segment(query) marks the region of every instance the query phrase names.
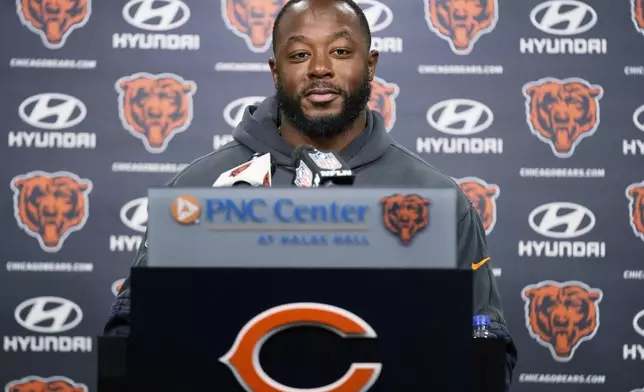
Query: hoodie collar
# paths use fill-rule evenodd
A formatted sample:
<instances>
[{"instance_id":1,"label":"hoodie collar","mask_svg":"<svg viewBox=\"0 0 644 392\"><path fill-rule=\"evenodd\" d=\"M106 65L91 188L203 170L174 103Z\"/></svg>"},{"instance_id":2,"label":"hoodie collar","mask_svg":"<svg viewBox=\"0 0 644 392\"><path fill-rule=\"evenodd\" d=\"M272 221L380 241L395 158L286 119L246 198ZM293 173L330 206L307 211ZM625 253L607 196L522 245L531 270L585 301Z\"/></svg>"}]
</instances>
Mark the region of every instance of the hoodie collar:
<instances>
[{"instance_id":1,"label":"hoodie collar","mask_svg":"<svg viewBox=\"0 0 644 392\"><path fill-rule=\"evenodd\" d=\"M291 167L291 155L294 148L281 138L278 131L279 119L279 108L275 97L267 97L259 106L251 105L245 109L242 120L233 132L233 138L253 151L263 153L270 152L277 165ZM349 144L346 148L339 152L341 156L352 169L365 165L381 157L393 142L386 130L383 117L376 111L368 110L366 127L363 132Z\"/></svg>"}]
</instances>

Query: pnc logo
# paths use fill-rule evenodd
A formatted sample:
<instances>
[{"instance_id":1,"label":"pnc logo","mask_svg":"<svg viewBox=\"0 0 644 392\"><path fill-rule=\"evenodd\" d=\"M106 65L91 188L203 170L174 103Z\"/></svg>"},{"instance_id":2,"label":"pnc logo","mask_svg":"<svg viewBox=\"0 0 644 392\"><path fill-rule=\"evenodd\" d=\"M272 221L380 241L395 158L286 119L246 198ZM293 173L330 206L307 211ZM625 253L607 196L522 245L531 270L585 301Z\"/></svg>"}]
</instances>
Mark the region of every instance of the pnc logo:
<instances>
[{"instance_id":1,"label":"pnc logo","mask_svg":"<svg viewBox=\"0 0 644 392\"><path fill-rule=\"evenodd\" d=\"M86 384L78 383L73 380L63 376L55 376L44 378L34 375L11 381L5 385L5 391L10 392L88 392L89 390Z\"/></svg>"},{"instance_id":2,"label":"pnc logo","mask_svg":"<svg viewBox=\"0 0 644 392\"><path fill-rule=\"evenodd\" d=\"M468 55L472 50L474 45L482 35L489 33L494 30L498 19L498 0L424 0L425 8L425 19L430 30L441 38L449 42L451 50L458 55Z\"/></svg>"},{"instance_id":3,"label":"pnc logo","mask_svg":"<svg viewBox=\"0 0 644 392\"><path fill-rule=\"evenodd\" d=\"M525 303L525 318L526 326L532 338L545 347L549 349L554 360L558 362L569 362L573 357L575 352L583 342L591 340L595 335L600 325L599 310L599 305L604 293L599 289L593 289L583 282L569 281L561 283L553 281L543 281L536 284L527 286L520 292Z\"/></svg>"},{"instance_id":4,"label":"pnc logo","mask_svg":"<svg viewBox=\"0 0 644 392\"><path fill-rule=\"evenodd\" d=\"M26 123L34 127L47 130L60 130L72 127L81 123L85 118L87 114L87 109L83 102L72 96L59 93L42 93L26 98L19 106L18 113L21 119Z\"/></svg>"},{"instance_id":5,"label":"pnc logo","mask_svg":"<svg viewBox=\"0 0 644 392\"><path fill-rule=\"evenodd\" d=\"M201 215L201 209L199 201L195 197L188 195L181 195L175 199L171 206L171 215L176 222L184 225L197 224Z\"/></svg>"},{"instance_id":6,"label":"pnc logo","mask_svg":"<svg viewBox=\"0 0 644 392\"><path fill-rule=\"evenodd\" d=\"M186 4L180 0L131 0L123 7L122 14L126 22L137 28L150 31L166 31L175 29L185 24L190 19L190 10Z\"/></svg>"},{"instance_id":7,"label":"pnc logo","mask_svg":"<svg viewBox=\"0 0 644 392\"><path fill-rule=\"evenodd\" d=\"M250 96L236 99L226 105L223 111L223 117L226 123L232 128L236 128L242 120L244 113L248 107L254 105L258 105L267 98L263 96Z\"/></svg>"},{"instance_id":8,"label":"pnc logo","mask_svg":"<svg viewBox=\"0 0 644 392\"><path fill-rule=\"evenodd\" d=\"M578 204L567 202L554 202L540 205L532 211L529 216L529 226L536 232L544 236L557 239L569 239L578 237L588 233L594 228L596 220L594 214L587 208Z\"/></svg>"},{"instance_id":9,"label":"pnc logo","mask_svg":"<svg viewBox=\"0 0 644 392\"><path fill-rule=\"evenodd\" d=\"M635 29L640 33L644 34L644 0L631 0L631 18L633 22Z\"/></svg>"},{"instance_id":10,"label":"pnc logo","mask_svg":"<svg viewBox=\"0 0 644 392\"><path fill-rule=\"evenodd\" d=\"M404 195L400 194L396 194L381 198L383 222L386 229L396 236L403 245L408 246L416 235L420 232L425 229L429 222L429 212L430 200L415 194Z\"/></svg>"},{"instance_id":11,"label":"pnc logo","mask_svg":"<svg viewBox=\"0 0 644 392\"><path fill-rule=\"evenodd\" d=\"M353 313L341 308L325 304L313 303L292 303L271 308L256 316L243 326L230 350L218 360L229 367L238 381L246 391L265 392L305 392L309 391L324 392L344 391L349 392L367 392L374 384L380 375L382 364L378 363L352 363L346 374L338 380L330 384L312 389L303 389L286 386L273 379L262 369L260 361L260 352L263 345L271 336L283 330L300 326L315 326L332 331L343 337L376 338L376 332L369 324Z\"/></svg>"},{"instance_id":12,"label":"pnc logo","mask_svg":"<svg viewBox=\"0 0 644 392\"><path fill-rule=\"evenodd\" d=\"M388 132L392 129L396 121L396 99L400 91L398 85L394 83L389 83L378 77L374 77L374 79L371 83L371 93L368 105L371 110L379 112L384 118L386 128Z\"/></svg>"},{"instance_id":13,"label":"pnc logo","mask_svg":"<svg viewBox=\"0 0 644 392\"><path fill-rule=\"evenodd\" d=\"M267 51L271 45L273 25L276 17L280 10L289 0L220 0L222 17L228 29L236 35L244 40L249 50L255 53L263 53Z\"/></svg>"},{"instance_id":14,"label":"pnc logo","mask_svg":"<svg viewBox=\"0 0 644 392\"><path fill-rule=\"evenodd\" d=\"M633 114L633 122L636 128L644 132L644 105L642 105L635 110Z\"/></svg>"},{"instance_id":15,"label":"pnc logo","mask_svg":"<svg viewBox=\"0 0 644 392\"><path fill-rule=\"evenodd\" d=\"M145 233L148 219L148 197L141 197L132 200L123 205L120 211L120 219L125 226L137 232Z\"/></svg>"},{"instance_id":16,"label":"pnc logo","mask_svg":"<svg viewBox=\"0 0 644 392\"><path fill-rule=\"evenodd\" d=\"M19 325L31 331L39 333L61 333L72 329L79 325L83 318L83 313L80 307L75 303L64 298L49 296L31 298L24 301L16 307L14 314L15 319Z\"/></svg>"},{"instance_id":17,"label":"pnc logo","mask_svg":"<svg viewBox=\"0 0 644 392\"><path fill-rule=\"evenodd\" d=\"M369 25L371 33L375 33L385 29L394 21L394 15L390 8L381 2L376 0L356 0L355 2L361 7Z\"/></svg>"},{"instance_id":18,"label":"pnc logo","mask_svg":"<svg viewBox=\"0 0 644 392\"><path fill-rule=\"evenodd\" d=\"M493 112L485 105L477 101L468 99L451 99L436 103L428 109L426 119L431 126L440 132L456 136L466 136L475 134L483 131L490 127L494 120Z\"/></svg>"},{"instance_id":19,"label":"pnc logo","mask_svg":"<svg viewBox=\"0 0 644 392\"><path fill-rule=\"evenodd\" d=\"M626 196L629 202L629 208L630 224L634 234L644 242L644 180L643 182L630 184L626 189Z\"/></svg>"},{"instance_id":20,"label":"pnc logo","mask_svg":"<svg viewBox=\"0 0 644 392\"><path fill-rule=\"evenodd\" d=\"M477 177L465 177L456 180L461 189L472 203L481 219L486 235L489 235L495 227L497 219L497 210L496 201L500 194L500 188L494 184L489 184L485 181Z\"/></svg>"},{"instance_id":21,"label":"pnc logo","mask_svg":"<svg viewBox=\"0 0 644 392\"><path fill-rule=\"evenodd\" d=\"M193 96L197 88L195 82L186 80L174 74L165 73L154 75L147 73L136 73L119 79L114 86L118 94L119 114L123 127L135 137L141 140L146 150L151 153L160 153L164 151L175 135L188 129L193 119Z\"/></svg>"},{"instance_id":22,"label":"pnc logo","mask_svg":"<svg viewBox=\"0 0 644 392\"><path fill-rule=\"evenodd\" d=\"M42 250L51 253L59 251L68 237L74 232L83 229L89 215L89 194L94 186L89 179L82 179L75 174L65 171L50 173L39 171L33 171L26 174L14 177L10 183L10 187L14 193L14 216L19 227L29 235L37 239Z\"/></svg>"},{"instance_id":23,"label":"pnc logo","mask_svg":"<svg viewBox=\"0 0 644 392\"><path fill-rule=\"evenodd\" d=\"M575 0L549 0L538 5L530 12L530 19L533 25L540 30L548 34L563 36L577 35L588 31L594 27L598 19L597 14L593 8L583 2Z\"/></svg>"},{"instance_id":24,"label":"pnc logo","mask_svg":"<svg viewBox=\"0 0 644 392\"><path fill-rule=\"evenodd\" d=\"M598 85L591 85L588 81L577 78L557 79L548 77L523 85L523 94L526 100L526 120L532 134L536 136L541 141L550 145L554 155L559 158L568 158L572 156L576 148L582 140L591 136L595 133L600 123L600 106L599 101L603 95L603 88Z\"/></svg>"},{"instance_id":25,"label":"pnc logo","mask_svg":"<svg viewBox=\"0 0 644 392\"><path fill-rule=\"evenodd\" d=\"M75 30L84 26L88 21L91 14L91 4L92 0L77 0L73 1L63 0L50 0L46 1L38 0L16 0L16 4L17 14L22 24L27 27L30 31L39 35L45 47L49 49L59 49L64 46L69 35Z\"/></svg>"}]
</instances>

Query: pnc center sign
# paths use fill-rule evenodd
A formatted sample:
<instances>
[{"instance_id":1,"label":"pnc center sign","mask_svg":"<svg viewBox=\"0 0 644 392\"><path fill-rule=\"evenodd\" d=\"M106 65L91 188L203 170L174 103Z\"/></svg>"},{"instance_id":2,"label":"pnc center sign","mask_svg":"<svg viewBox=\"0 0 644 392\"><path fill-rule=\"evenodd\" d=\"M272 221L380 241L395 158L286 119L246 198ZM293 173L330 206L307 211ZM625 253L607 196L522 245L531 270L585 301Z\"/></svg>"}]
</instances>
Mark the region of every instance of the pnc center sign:
<instances>
[{"instance_id":1,"label":"pnc center sign","mask_svg":"<svg viewBox=\"0 0 644 392\"><path fill-rule=\"evenodd\" d=\"M342 337L376 338L376 332L370 325L358 316L344 309L330 305L317 303L290 303L269 309L256 316L244 325L238 334L233 345L227 353L218 360L229 367L238 381L244 389L250 392L308 392L312 391L321 392L367 392L377 380L381 372L382 363L353 363L343 377L332 383L312 389L303 389L290 387L282 384L271 378L262 368L259 358L260 351L262 347L270 337L283 330L301 326L314 326L333 331Z\"/></svg>"}]
</instances>

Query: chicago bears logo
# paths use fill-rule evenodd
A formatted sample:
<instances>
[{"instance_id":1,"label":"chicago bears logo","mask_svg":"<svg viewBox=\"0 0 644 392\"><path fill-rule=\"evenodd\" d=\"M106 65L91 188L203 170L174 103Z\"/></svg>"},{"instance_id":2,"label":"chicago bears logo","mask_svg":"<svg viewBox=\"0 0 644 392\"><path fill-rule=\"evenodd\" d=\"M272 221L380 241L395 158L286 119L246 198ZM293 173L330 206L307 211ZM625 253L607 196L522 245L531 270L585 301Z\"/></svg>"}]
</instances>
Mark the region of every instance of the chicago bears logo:
<instances>
[{"instance_id":1,"label":"chicago bears logo","mask_svg":"<svg viewBox=\"0 0 644 392\"><path fill-rule=\"evenodd\" d=\"M192 81L186 81L179 76L172 74L165 74L154 75L146 73L136 73L122 78L116 82L115 87L119 95L119 114L123 127L134 136L140 139L148 152L155 153L162 153L175 135L188 129L193 118L193 96L198 86Z\"/></svg>"},{"instance_id":2,"label":"chicago bears logo","mask_svg":"<svg viewBox=\"0 0 644 392\"><path fill-rule=\"evenodd\" d=\"M500 189L497 185L489 184L485 181L477 177L464 177L456 180L461 189L472 203L479 215L486 233L488 235L493 231L497 218L497 212L496 201L500 194Z\"/></svg>"},{"instance_id":3,"label":"chicago bears logo","mask_svg":"<svg viewBox=\"0 0 644 392\"><path fill-rule=\"evenodd\" d=\"M634 24L636 30L644 35L644 0L631 0L631 17Z\"/></svg>"},{"instance_id":4,"label":"chicago bears logo","mask_svg":"<svg viewBox=\"0 0 644 392\"><path fill-rule=\"evenodd\" d=\"M88 392L88 387L83 384L77 383L70 379L60 376L55 376L47 378L43 378L35 376L30 376L19 380L15 380L10 382L5 385L5 391L10 392Z\"/></svg>"},{"instance_id":5,"label":"chicago bears logo","mask_svg":"<svg viewBox=\"0 0 644 392\"><path fill-rule=\"evenodd\" d=\"M267 51L271 45L273 25L276 17L280 10L289 0L221 0L222 13L222 17L228 29L232 31L237 36L244 39L249 50L256 53L263 53Z\"/></svg>"},{"instance_id":6,"label":"chicago bears logo","mask_svg":"<svg viewBox=\"0 0 644 392\"><path fill-rule=\"evenodd\" d=\"M76 29L84 26L87 22L91 14L91 0L16 0L17 13L23 25L33 32L39 35L46 48L53 49L58 49L63 47L69 35Z\"/></svg>"},{"instance_id":7,"label":"chicago bears logo","mask_svg":"<svg viewBox=\"0 0 644 392\"><path fill-rule=\"evenodd\" d=\"M395 100L399 93L399 87L394 83L389 83L382 79L374 76L374 79L371 83L372 91L368 105L371 110L379 112L383 117L385 121L385 125L388 132L393 128L396 120L396 104Z\"/></svg>"},{"instance_id":8,"label":"chicago bears logo","mask_svg":"<svg viewBox=\"0 0 644 392\"><path fill-rule=\"evenodd\" d=\"M393 234L397 236L403 245L409 245L416 234L423 230L429 223L429 211L430 200L415 194L407 195L395 194L387 197L383 197L380 201L382 206L383 222L386 228Z\"/></svg>"},{"instance_id":9,"label":"chicago bears logo","mask_svg":"<svg viewBox=\"0 0 644 392\"><path fill-rule=\"evenodd\" d=\"M458 55L468 55L472 50L474 45L479 39L483 35L493 31L498 20L498 5L497 0L425 0L425 19L431 31L443 39L449 42L451 50Z\"/></svg>"},{"instance_id":10,"label":"chicago bears logo","mask_svg":"<svg viewBox=\"0 0 644 392\"><path fill-rule=\"evenodd\" d=\"M523 88L523 94L526 100L526 119L531 131L539 140L550 145L554 155L560 158L567 158L573 155L575 149L583 139L592 136L596 131L600 122L600 108L599 101L603 95L603 87L596 85L592 85L584 79L570 78L562 80L553 78L544 78L537 81L525 84Z\"/></svg>"},{"instance_id":11,"label":"chicago bears logo","mask_svg":"<svg viewBox=\"0 0 644 392\"><path fill-rule=\"evenodd\" d=\"M626 196L629 201L629 206L630 224L635 235L644 241L644 181L639 183L633 183L626 188Z\"/></svg>"},{"instance_id":12,"label":"chicago bears logo","mask_svg":"<svg viewBox=\"0 0 644 392\"><path fill-rule=\"evenodd\" d=\"M37 239L42 249L47 252L55 252L59 251L70 234L83 228L89 215L89 194L94 186L89 179L82 179L72 173L62 171L53 173L34 171L23 175L19 175L11 179L10 186L14 194L14 216L19 227L31 236Z\"/></svg>"},{"instance_id":13,"label":"chicago bears logo","mask_svg":"<svg viewBox=\"0 0 644 392\"><path fill-rule=\"evenodd\" d=\"M572 359L577 348L584 342L593 339L600 325L599 310L599 305L604 293L599 289L593 289L584 283L576 281L570 281L562 283L551 281L543 281L526 287L522 291L522 297L525 302L525 316L526 326L532 338L545 347L549 349L555 361L562 362L567 362Z\"/></svg>"}]
</instances>

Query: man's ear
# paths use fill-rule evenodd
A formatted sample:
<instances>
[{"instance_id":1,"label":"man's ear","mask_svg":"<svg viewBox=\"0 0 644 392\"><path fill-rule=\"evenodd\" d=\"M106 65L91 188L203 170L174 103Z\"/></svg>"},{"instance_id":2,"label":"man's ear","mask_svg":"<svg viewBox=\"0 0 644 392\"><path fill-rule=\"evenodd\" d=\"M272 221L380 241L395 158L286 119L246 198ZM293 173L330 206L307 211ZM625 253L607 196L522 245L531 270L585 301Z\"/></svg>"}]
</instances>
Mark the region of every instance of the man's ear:
<instances>
[{"instance_id":1,"label":"man's ear","mask_svg":"<svg viewBox=\"0 0 644 392\"><path fill-rule=\"evenodd\" d=\"M278 89L278 73L277 69L276 60L274 57L270 57L268 61L274 84L274 88Z\"/></svg>"},{"instance_id":2,"label":"man's ear","mask_svg":"<svg viewBox=\"0 0 644 392\"><path fill-rule=\"evenodd\" d=\"M371 50L369 54L368 65L368 71L369 81L373 81L376 71L376 69L379 57L379 52L376 50Z\"/></svg>"}]
</instances>

